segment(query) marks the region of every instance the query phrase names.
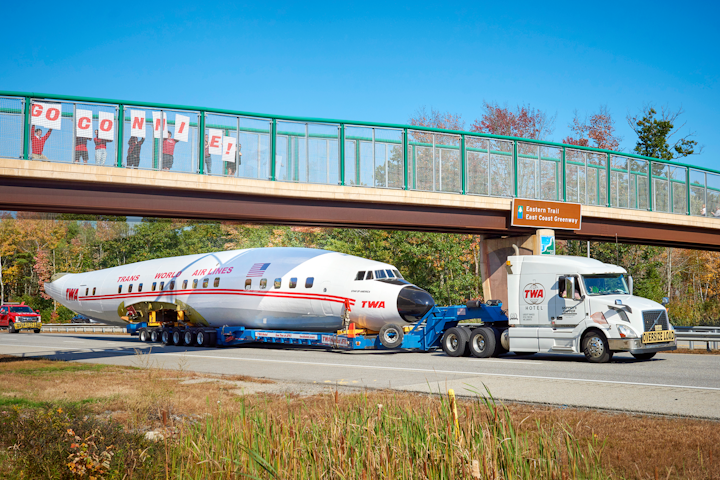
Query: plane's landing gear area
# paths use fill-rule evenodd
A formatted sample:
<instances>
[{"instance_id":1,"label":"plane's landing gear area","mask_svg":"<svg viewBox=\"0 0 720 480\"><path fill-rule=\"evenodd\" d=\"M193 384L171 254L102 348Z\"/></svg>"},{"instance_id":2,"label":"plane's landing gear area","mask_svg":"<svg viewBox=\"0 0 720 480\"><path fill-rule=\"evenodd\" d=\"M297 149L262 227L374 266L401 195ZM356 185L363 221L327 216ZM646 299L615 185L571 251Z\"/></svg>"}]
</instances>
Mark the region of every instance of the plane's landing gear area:
<instances>
[{"instance_id":1,"label":"plane's landing gear area","mask_svg":"<svg viewBox=\"0 0 720 480\"><path fill-rule=\"evenodd\" d=\"M215 344L215 332L209 329L195 328L163 327L155 328L143 328L138 331L139 340L143 342L156 343L161 343L167 346L189 346L210 347Z\"/></svg>"}]
</instances>

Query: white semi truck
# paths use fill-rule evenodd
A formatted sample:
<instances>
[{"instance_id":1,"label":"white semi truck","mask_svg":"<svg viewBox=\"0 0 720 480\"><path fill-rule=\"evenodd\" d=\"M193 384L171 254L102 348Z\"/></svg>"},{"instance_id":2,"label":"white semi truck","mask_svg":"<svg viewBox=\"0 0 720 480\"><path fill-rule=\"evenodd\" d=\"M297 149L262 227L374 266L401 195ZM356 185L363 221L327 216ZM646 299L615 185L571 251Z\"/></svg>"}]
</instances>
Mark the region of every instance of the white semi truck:
<instances>
[{"instance_id":1,"label":"white semi truck","mask_svg":"<svg viewBox=\"0 0 720 480\"><path fill-rule=\"evenodd\" d=\"M483 327L460 333L467 338L443 339L443 349L458 355L466 340L470 353L478 357L489 357L508 351L523 355L540 352L563 353L583 353L591 363L609 362L615 352L629 352L638 359L645 360L652 358L657 352L676 349L674 329L669 322L666 307L650 300L632 295L632 279L623 268L584 257L539 255L521 256L509 256L506 263L508 292L507 327L499 322L488 323ZM458 349L451 349L454 341Z\"/></svg>"}]
</instances>

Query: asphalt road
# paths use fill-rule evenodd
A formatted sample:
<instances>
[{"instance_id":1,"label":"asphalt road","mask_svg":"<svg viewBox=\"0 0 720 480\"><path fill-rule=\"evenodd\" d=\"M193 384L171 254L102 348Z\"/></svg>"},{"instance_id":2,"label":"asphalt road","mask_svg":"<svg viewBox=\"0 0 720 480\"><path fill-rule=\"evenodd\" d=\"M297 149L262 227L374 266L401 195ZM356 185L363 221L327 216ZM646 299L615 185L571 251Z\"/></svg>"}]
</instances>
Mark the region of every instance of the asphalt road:
<instances>
[{"instance_id":1,"label":"asphalt road","mask_svg":"<svg viewBox=\"0 0 720 480\"><path fill-rule=\"evenodd\" d=\"M720 355L658 354L652 361L640 362L628 354L616 354L611 364L589 364L579 355L541 354L521 358L510 354L494 359L450 358L440 351L427 353L378 351L356 352L333 352L315 349L275 347L271 345L257 345L219 349L172 347L142 343L135 337L122 335L23 334L0 334L0 353L75 361L144 367L148 366L218 374L240 374L292 383L336 385L366 388L384 388L420 392L445 392L452 387L458 394L471 396L487 388L495 398L505 400L720 419Z\"/></svg>"}]
</instances>

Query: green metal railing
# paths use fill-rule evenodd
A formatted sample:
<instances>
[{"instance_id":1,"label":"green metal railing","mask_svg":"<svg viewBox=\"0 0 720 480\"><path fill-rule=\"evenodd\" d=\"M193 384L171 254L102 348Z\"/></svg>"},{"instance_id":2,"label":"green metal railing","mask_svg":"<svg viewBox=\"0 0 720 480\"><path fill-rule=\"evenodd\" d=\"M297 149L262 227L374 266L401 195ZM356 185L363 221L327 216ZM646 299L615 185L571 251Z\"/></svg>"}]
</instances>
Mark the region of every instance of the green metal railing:
<instances>
[{"instance_id":1,"label":"green metal railing","mask_svg":"<svg viewBox=\"0 0 720 480\"><path fill-rule=\"evenodd\" d=\"M127 157L132 109L168 116L167 125L174 126L173 113L191 117L188 142L178 144L170 170L199 174L218 174L278 181L317 183L430 191L459 194L533 198L621 208L654 210L690 215L709 214L720 208L720 171L632 154L530 139L407 125L271 115L223 109L24 92L0 92L0 156L33 159L31 105L35 102L61 103L63 128L49 137L43 154L50 161L77 162L75 115L77 106L93 110L93 122L97 122L99 110L115 111L114 158L105 165L117 167L131 166ZM222 161L217 154L206 155L205 135L212 129L217 129L237 143L236 159ZM150 141L141 150L140 168L158 169L167 165L166 141L149 133ZM211 162L223 162L210 172ZM154 120L147 118L150 127Z\"/></svg>"}]
</instances>

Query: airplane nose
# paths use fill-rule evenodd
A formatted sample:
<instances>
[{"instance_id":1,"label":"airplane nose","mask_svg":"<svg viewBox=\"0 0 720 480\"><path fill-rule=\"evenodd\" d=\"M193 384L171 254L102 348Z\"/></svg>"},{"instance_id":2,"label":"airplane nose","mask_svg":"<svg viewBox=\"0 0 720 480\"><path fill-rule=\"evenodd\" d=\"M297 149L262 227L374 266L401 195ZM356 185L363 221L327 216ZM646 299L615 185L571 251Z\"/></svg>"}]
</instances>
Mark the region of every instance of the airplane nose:
<instances>
[{"instance_id":1,"label":"airplane nose","mask_svg":"<svg viewBox=\"0 0 720 480\"><path fill-rule=\"evenodd\" d=\"M398 295L397 302L398 314L407 322L414 322L419 320L432 309L435 303L431 295L427 292L415 286L408 286L401 289Z\"/></svg>"}]
</instances>

